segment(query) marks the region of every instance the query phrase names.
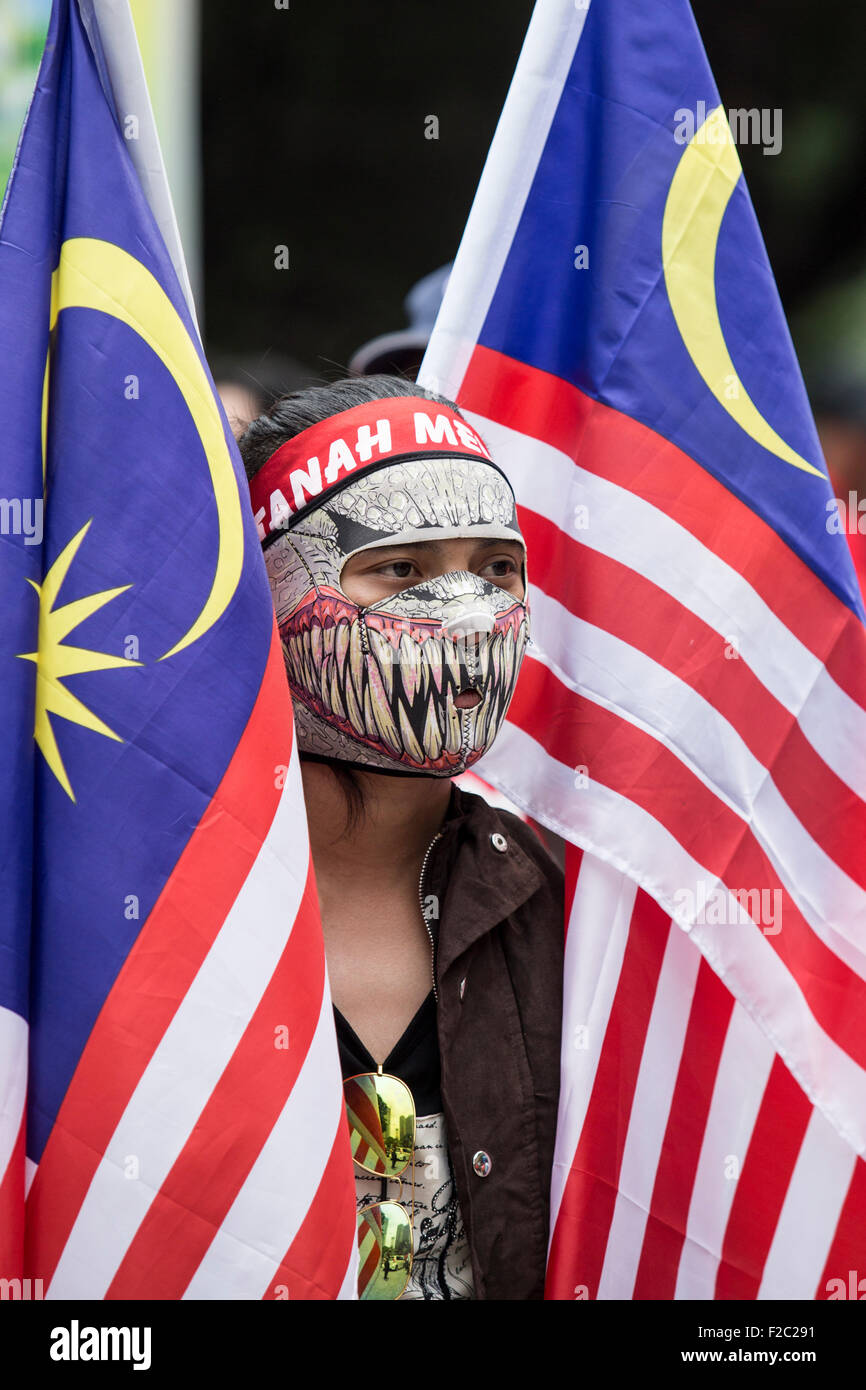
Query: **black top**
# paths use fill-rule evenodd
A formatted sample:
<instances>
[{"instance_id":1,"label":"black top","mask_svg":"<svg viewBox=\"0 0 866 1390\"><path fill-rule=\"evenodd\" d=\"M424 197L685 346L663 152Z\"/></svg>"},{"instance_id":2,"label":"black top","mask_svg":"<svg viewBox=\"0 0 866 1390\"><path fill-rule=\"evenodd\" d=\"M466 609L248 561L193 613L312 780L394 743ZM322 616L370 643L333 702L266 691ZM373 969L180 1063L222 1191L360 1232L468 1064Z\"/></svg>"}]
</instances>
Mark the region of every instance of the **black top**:
<instances>
[{"instance_id":1,"label":"black top","mask_svg":"<svg viewBox=\"0 0 866 1390\"><path fill-rule=\"evenodd\" d=\"M441 1070L437 1028L437 1005L431 991L382 1065L384 1072L395 1076L406 1084L413 1096L417 1116L437 1115L442 1109L440 1086ZM334 1013L343 1079L365 1072L377 1072L378 1065L343 1015L334 1007Z\"/></svg>"}]
</instances>

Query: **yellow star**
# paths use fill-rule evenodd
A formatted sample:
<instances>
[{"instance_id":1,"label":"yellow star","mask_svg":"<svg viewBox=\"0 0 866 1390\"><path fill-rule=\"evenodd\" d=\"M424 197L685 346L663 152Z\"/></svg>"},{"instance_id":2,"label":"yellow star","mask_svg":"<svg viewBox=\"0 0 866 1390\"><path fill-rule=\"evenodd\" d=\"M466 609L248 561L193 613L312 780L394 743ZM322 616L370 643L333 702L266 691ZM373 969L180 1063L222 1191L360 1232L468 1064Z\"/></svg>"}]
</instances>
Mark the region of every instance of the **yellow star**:
<instances>
[{"instance_id":1,"label":"yellow star","mask_svg":"<svg viewBox=\"0 0 866 1390\"><path fill-rule=\"evenodd\" d=\"M33 661L37 665L35 739L50 768L73 802L75 797L59 752L49 715L54 714L118 741L123 740L61 684L62 679L70 675L99 670L142 665L141 662L62 644L62 639L89 616L131 586L127 585L93 594L55 609L54 605L63 582L80 545L91 523L87 522L58 556L41 585L28 580L39 596L38 653L17 654L23 659Z\"/></svg>"}]
</instances>

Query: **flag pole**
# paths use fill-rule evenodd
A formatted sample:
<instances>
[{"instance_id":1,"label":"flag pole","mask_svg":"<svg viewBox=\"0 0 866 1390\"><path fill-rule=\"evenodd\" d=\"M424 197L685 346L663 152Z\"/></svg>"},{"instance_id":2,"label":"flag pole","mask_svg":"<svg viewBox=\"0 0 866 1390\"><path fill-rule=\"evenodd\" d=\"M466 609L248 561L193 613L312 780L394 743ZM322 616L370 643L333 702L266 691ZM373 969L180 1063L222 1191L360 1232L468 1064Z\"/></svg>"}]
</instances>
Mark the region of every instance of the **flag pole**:
<instances>
[{"instance_id":1,"label":"flag pole","mask_svg":"<svg viewBox=\"0 0 866 1390\"><path fill-rule=\"evenodd\" d=\"M193 295L132 16L128 0L78 0L80 14L96 59L103 87L114 110L142 188L170 257L195 326L201 337Z\"/></svg>"}]
</instances>

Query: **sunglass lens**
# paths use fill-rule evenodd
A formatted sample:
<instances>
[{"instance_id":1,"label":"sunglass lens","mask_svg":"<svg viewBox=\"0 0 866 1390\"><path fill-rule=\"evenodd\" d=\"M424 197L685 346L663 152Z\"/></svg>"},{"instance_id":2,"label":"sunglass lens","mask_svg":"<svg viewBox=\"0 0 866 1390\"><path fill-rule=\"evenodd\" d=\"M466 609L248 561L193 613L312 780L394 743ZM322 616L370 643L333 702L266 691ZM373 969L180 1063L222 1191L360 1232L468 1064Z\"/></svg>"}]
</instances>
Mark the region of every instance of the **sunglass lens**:
<instances>
[{"instance_id":1,"label":"sunglass lens","mask_svg":"<svg viewBox=\"0 0 866 1390\"><path fill-rule=\"evenodd\" d=\"M358 1286L360 1300L385 1301L399 1298L405 1290L411 1272L412 1254L411 1221L404 1206L391 1202L382 1202L364 1209L358 1214L359 1276Z\"/></svg>"},{"instance_id":2,"label":"sunglass lens","mask_svg":"<svg viewBox=\"0 0 866 1390\"><path fill-rule=\"evenodd\" d=\"M383 1177L397 1177L405 1170L411 1160L414 1149L415 1115L412 1096L405 1084L394 1077L366 1074L348 1079L344 1084L344 1090L353 1158L366 1172Z\"/></svg>"}]
</instances>

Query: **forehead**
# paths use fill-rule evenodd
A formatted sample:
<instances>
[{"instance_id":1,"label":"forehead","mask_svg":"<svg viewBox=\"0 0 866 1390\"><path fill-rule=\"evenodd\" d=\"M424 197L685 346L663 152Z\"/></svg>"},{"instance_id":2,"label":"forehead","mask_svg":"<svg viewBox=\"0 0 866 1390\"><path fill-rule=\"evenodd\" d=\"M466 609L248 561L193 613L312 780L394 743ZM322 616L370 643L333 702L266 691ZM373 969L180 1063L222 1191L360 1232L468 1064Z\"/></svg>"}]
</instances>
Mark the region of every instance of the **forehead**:
<instances>
[{"instance_id":1,"label":"forehead","mask_svg":"<svg viewBox=\"0 0 866 1390\"><path fill-rule=\"evenodd\" d=\"M362 549L398 545L435 543L452 539L493 540L513 540L522 545L513 493L504 475L483 460L436 458L410 461L381 468L358 477L326 502L322 509L335 529L345 559Z\"/></svg>"}]
</instances>

